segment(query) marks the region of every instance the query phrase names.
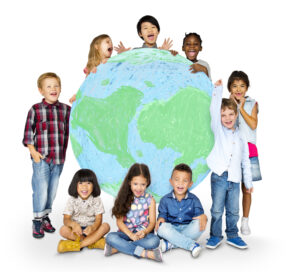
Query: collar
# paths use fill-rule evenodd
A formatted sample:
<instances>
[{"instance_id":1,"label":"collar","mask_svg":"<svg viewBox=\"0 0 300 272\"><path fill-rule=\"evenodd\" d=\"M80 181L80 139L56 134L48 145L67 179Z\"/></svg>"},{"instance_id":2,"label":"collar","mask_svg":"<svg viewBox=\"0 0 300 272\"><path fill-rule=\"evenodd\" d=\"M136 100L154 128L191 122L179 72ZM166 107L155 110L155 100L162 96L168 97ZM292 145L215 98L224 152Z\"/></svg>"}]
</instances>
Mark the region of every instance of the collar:
<instances>
[{"instance_id":1,"label":"collar","mask_svg":"<svg viewBox=\"0 0 300 272\"><path fill-rule=\"evenodd\" d=\"M80 204L81 203L85 203L85 204L90 206L91 204L92 206L94 197L91 195L93 194L91 194L88 199L84 200L79 196L76 198L75 199L76 202Z\"/></svg>"},{"instance_id":2,"label":"collar","mask_svg":"<svg viewBox=\"0 0 300 272\"><path fill-rule=\"evenodd\" d=\"M147 46L146 43L143 43L142 49L143 48L157 48L157 44L155 43L156 44L152 47Z\"/></svg>"},{"instance_id":3,"label":"collar","mask_svg":"<svg viewBox=\"0 0 300 272\"><path fill-rule=\"evenodd\" d=\"M55 103L51 104L47 103L45 100L45 99L44 97L42 101L43 105L45 105L47 107L53 107L60 106L60 102L57 100Z\"/></svg>"},{"instance_id":4,"label":"collar","mask_svg":"<svg viewBox=\"0 0 300 272\"><path fill-rule=\"evenodd\" d=\"M170 198L177 199L174 193L174 190L172 190L167 196ZM185 197L182 199L188 199L190 195L189 193L189 189L186 193Z\"/></svg>"}]
</instances>

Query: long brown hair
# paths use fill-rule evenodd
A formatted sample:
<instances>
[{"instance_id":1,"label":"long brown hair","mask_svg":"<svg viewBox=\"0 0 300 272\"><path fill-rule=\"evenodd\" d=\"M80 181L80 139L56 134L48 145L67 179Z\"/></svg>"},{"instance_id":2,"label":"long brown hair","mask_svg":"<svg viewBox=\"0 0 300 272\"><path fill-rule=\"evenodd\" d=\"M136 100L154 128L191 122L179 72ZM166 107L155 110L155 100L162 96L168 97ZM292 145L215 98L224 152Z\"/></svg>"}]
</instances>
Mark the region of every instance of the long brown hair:
<instances>
[{"instance_id":1,"label":"long brown hair","mask_svg":"<svg viewBox=\"0 0 300 272\"><path fill-rule=\"evenodd\" d=\"M123 182L119 191L112 210L112 215L118 218L122 217L126 215L130 209L134 196L130 186L130 183L133 178L137 176L143 176L147 181L147 188L151 183L151 178L149 169L147 165L143 164L135 163L130 168Z\"/></svg>"},{"instance_id":2,"label":"long brown hair","mask_svg":"<svg viewBox=\"0 0 300 272\"><path fill-rule=\"evenodd\" d=\"M90 45L90 48L88 56L88 61L86 66L88 73L86 74L89 74L92 69L100 64L103 58L102 54L101 53L97 48L96 50L96 45L100 46L101 42L105 39L107 38L111 38L106 34L103 34L94 38Z\"/></svg>"}]
</instances>

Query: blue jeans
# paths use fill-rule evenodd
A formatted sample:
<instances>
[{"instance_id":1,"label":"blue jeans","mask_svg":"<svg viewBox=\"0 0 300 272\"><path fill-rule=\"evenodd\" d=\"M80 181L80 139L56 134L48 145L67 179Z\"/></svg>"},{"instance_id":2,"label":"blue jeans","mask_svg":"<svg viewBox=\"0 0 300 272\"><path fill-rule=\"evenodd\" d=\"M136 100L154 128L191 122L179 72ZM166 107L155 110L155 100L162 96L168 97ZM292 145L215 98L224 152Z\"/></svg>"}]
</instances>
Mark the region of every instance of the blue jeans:
<instances>
[{"instance_id":1,"label":"blue jeans","mask_svg":"<svg viewBox=\"0 0 300 272\"><path fill-rule=\"evenodd\" d=\"M159 228L158 231L158 235L168 241L176 247L182 248L188 250L192 250L195 245L195 240L197 240L203 232L204 231L200 231L200 223L199 219L195 219L197 220L192 220L189 224L173 225L170 223L162 223Z\"/></svg>"},{"instance_id":2,"label":"blue jeans","mask_svg":"<svg viewBox=\"0 0 300 272\"><path fill-rule=\"evenodd\" d=\"M59 179L61 173L63 168L63 164L53 164L53 162L48 163L42 160L38 163L33 161L33 174L32 178L33 200L33 213L34 217L41 217L51 212L52 208L52 205L56 195Z\"/></svg>"},{"instance_id":3,"label":"blue jeans","mask_svg":"<svg viewBox=\"0 0 300 272\"><path fill-rule=\"evenodd\" d=\"M213 172L211 175L211 193L212 201L211 214L212 220L211 218L210 236L218 237L222 239L222 217L224 210L224 206L226 209L226 229L225 231L228 239L238 237L238 232L237 223L239 219L239 202L240 184L228 181L228 172L224 172L221 176L219 176Z\"/></svg>"},{"instance_id":4,"label":"blue jeans","mask_svg":"<svg viewBox=\"0 0 300 272\"><path fill-rule=\"evenodd\" d=\"M120 252L137 257L139 258L141 255L144 249L146 250L150 250L154 249L158 247L160 243L160 239L155 234L151 233L147 234L144 238L136 241L132 241L125 233L121 232L110 232L106 237L106 243L116 249Z\"/></svg>"}]
</instances>

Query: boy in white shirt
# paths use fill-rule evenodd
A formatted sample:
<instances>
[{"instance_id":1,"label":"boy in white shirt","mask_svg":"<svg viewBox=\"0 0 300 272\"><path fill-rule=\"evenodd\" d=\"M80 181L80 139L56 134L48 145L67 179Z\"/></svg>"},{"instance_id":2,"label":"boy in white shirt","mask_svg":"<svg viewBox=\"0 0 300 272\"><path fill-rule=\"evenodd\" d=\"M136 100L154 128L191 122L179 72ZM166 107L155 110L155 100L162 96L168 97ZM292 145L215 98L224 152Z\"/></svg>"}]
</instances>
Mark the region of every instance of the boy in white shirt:
<instances>
[{"instance_id":1,"label":"boy in white shirt","mask_svg":"<svg viewBox=\"0 0 300 272\"><path fill-rule=\"evenodd\" d=\"M219 246L223 238L222 233L222 217L225 206L226 210L226 227L227 243L238 248L244 249L248 247L246 243L238 236L238 232L237 223L239 219L239 202L240 184L243 174L243 181L248 193L252 193L253 189L252 183L251 168L247 143L235 125L238 114L236 103L232 100L228 99L222 99L222 81L220 80L215 83L215 87L213 91L210 109L211 117L211 127L215 137L215 143L213 148L207 159L208 166L212 170L211 181L211 193L212 199L210 237L206 245L207 248L214 249Z\"/></svg>"}]
</instances>

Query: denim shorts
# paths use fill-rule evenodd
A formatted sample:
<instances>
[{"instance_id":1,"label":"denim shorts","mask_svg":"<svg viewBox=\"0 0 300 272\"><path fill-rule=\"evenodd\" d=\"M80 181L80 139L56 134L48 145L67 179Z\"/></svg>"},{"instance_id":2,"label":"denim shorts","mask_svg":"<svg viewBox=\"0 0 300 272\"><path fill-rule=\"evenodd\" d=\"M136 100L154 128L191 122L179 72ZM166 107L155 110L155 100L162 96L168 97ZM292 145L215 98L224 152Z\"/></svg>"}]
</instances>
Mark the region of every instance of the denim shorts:
<instances>
[{"instance_id":1,"label":"denim shorts","mask_svg":"<svg viewBox=\"0 0 300 272\"><path fill-rule=\"evenodd\" d=\"M262 180L260 169L258 157L250 157L249 160L250 158L251 168L252 176L252 180L253 182L256 181Z\"/></svg>"}]
</instances>

